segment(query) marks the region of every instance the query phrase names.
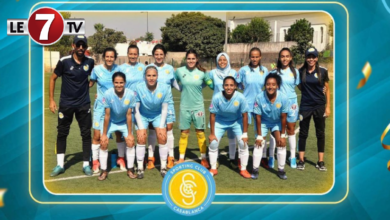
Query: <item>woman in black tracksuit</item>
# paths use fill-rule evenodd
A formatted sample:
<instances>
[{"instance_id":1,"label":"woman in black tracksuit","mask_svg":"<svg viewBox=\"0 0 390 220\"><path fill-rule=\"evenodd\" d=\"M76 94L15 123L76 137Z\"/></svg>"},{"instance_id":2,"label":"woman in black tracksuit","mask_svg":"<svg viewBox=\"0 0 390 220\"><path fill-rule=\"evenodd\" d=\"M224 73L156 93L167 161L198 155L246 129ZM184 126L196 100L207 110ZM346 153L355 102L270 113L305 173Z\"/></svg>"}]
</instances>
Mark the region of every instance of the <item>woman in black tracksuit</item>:
<instances>
[{"instance_id":1,"label":"woman in black tracksuit","mask_svg":"<svg viewBox=\"0 0 390 220\"><path fill-rule=\"evenodd\" d=\"M325 147L325 120L330 114L330 94L328 81L329 81L328 73L327 69L319 66L318 61L318 51L314 48L309 48L305 53L305 63L300 69L301 84L299 86L302 94L299 114L300 120L300 129L298 147L299 145L299 161L296 169L304 170L305 167L304 162L304 157L310 122L312 115L315 124L318 153L318 160L316 167L321 171L325 171L327 170L323 159Z\"/></svg>"}]
</instances>

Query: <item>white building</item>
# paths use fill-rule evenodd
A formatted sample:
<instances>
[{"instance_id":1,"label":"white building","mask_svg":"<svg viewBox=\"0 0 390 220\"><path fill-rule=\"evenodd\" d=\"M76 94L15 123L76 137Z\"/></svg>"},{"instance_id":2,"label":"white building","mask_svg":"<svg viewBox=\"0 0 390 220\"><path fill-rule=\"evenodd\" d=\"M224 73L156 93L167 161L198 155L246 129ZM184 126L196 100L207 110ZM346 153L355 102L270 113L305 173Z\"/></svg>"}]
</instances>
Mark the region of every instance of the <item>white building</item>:
<instances>
[{"instance_id":1,"label":"white building","mask_svg":"<svg viewBox=\"0 0 390 220\"><path fill-rule=\"evenodd\" d=\"M239 25L242 24L248 24L252 18L257 17L263 18L269 22L271 28L272 34L271 42L284 42L284 38L288 31L291 25L297 20L305 18L307 20L311 23L311 27L314 29L313 40L312 44L320 51L324 50L327 44L333 41L333 36L328 36L328 28L329 24L332 19L330 15L324 12L248 12L242 13L232 12L228 12L226 16L227 16L227 24L231 31Z\"/></svg>"}]
</instances>

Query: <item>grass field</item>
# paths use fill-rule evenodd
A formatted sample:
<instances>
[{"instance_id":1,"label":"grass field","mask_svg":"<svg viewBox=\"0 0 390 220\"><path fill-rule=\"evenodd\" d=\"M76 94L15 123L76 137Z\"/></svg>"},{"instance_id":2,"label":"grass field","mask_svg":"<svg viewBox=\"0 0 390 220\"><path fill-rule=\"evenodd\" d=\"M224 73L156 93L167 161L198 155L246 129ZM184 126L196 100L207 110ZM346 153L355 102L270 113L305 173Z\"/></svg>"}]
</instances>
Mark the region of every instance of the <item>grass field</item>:
<instances>
[{"instance_id":1,"label":"grass field","mask_svg":"<svg viewBox=\"0 0 390 220\"><path fill-rule=\"evenodd\" d=\"M158 169L146 170L144 179L130 179L126 176L126 172L115 168L111 170L106 181L97 181L97 175L90 177L85 176L82 171L82 148L80 132L76 119L73 120L67 142L67 147L65 159L65 173L55 177L50 177L50 172L56 165L55 144L57 133L57 114L50 113L49 106L49 80L51 73L45 73L45 83L44 131L44 179L47 189L53 193L161 193L162 178ZM259 171L259 179L255 180L242 178L237 170L231 169L227 161L228 141L226 136L221 139L218 174L215 178L217 193L324 193L332 188L334 179L333 120L334 116L332 111L330 116L326 121L326 136L325 155L324 159L328 172L320 172L314 167L318 159L314 125L312 121L307 142L306 153L306 167L304 171L293 169L286 163L285 170L289 179L285 181L280 179L276 176L277 168L277 161L274 169L267 170L261 167ZM199 161L200 154L194 129L192 127L189 139L189 144L186 154L186 160L192 160ZM180 134L178 127L180 98L180 93L173 89L177 122L174 125L175 149L175 160L179 158L178 145ZM209 114L208 109L213 91L206 87L203 91L208 122ZM56 82L55 99L58 106L61 84L61 77ZM248 128L249 145L253 147L254 141L253 124ZM252 154L253 148L250 148L250 157L248 165L248 172L252 171ZM109 147L110 153L116 150L115 140L110 140ZM91 89L90 94L93 106L94 97L96 92L96 86ZM330 81L331 100L333 104L333 81ZM158 147L156 147L156 164L159 166ZM209 134L209 129L206 129L206 138ZM300 93L297 89L299 103ZM109 157L108 165L112 164ZM289 159L289 147L287 157Z\"/></svg>"}]
</instances>

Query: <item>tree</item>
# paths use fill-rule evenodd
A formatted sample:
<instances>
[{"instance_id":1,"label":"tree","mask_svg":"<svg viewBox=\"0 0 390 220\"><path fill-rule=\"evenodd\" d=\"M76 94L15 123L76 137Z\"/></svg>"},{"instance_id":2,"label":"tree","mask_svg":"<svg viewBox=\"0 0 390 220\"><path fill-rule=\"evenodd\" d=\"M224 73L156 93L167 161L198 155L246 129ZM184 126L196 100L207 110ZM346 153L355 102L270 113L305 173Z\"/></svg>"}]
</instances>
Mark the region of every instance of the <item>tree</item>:
<instances>
[{"instance_id":1,"label":"tree","mask_svg":"<svg viewBox=\"0 0 390 220\"><path fill-rule=\"evenodd\" d=\"M243 43L264 42L269 42L272 35L268 21L267 21L262 18L254 17L256 18L252 18L250 22L246 25L241 24L236 27L233 31L231 37L231 42L234 43Z\"/></svg>"},{"instance_id":2,"label":"tree","mask_svg":"<svg viewBox=\"0 0 390 220\"><path fill-rule=\"evenodd\" d=\"M304 60L304 56L305 50L311 46L312 46L310 42L313 40L313 36L314 30L315 29L311 28L311 23L305 19L295 20L297 21L293 24L292 24L288 32L285 37L285 41L293 41L297 42L297 46L293 46L291 49L297 62L301 62Z\"/></svg>"},{"instance_id":3,"label":"tree","mask_svg":"<svg viewBox=\"0 0 390 220\"><path fill-rule=\"evenodd\" d=\"M125 37L123 32L121 31L115 31L114 29L106 28L105 28L103 24L98 23L94 25L94 27L96 31L92 36L88 37L88 46L92 47L92 52L95 54L99 54L103 53L104 49L108 47L115 47L115 44L120 43L126 43L126 37ZM95 56L95 57L98 61L98 57Z\"/></svg>"},{"instance_id":4,"label":"tree","mask_svg":"<svg viewBox=\"0 0 390 220\"><path fill-rule=\"evenodd\" d=\"M149 42L153 40L154 38L154 36L152 32L146 32L144 36L141 36L135 39L136 41L140 40L138 41L147 41Z\"/></svg>"},{"instance_id":5,"label":"tree","mask_svg":"<svg viewBox=\"0 0 390 220\"><path fill-rule=\"evenodd\" d=\"M61 57L64 56L68 55L69 51L73 50L72 49L72 46L71 46L73 38L72 36L67 36L63 35L61 39L54 44L49 46L48 45L49 51L59 51ZM67 12L60 12L62 16L64 19L68 19L71 17L71 13Z\"/></svg>"},{"instance_id":6,"label":"tree","mask_svg":"<svg viewBox=\"0 0 390 220\"><path fill-rule=\"evenodd\" d=\"M270 28L269 22L265 20L262 18L254 17L256 18L252 18L247 28L247 33L251 40L250 41L252 42L249 43L258 42L269 42L271 38L272 34Z\"/></svg>"},{"instance_id":7,"label":"tree","mask_svg":"<svg viewBox=\"0 0 390 220\"><path fill-rule=\"evenodd\" d=\"M210 17L198 12L185 12L172 16L165 21L165 26L160 29L162 32L162 42L167 49L171 51L185 51L189 49L195 49L201 57L216 57L218 53L222 52L225 38L225 22L217 18Z\"/></svg>"},{"instance_id":8,"label":"tree","mask_svg":"<svg viewBox=\"0 0 390 220\"><path fill-rule=\"evenodd\" d=\"M231 36L230 43L246 43L250 42L250 38L247 32L248 32L248 29L246 25L240 24L232 31Z\"/></svg>"},{"instance_id":9,"label":"tree","mask_svg":"<svg viewBox=\"0 0 390 220\"><path fill-rule=\"evenodd\" d=\"M154 37L153 33L149 32L146 32L145 36L145 40L149 42L153 40L154 38Z\"/></svg>"}]
</instances>

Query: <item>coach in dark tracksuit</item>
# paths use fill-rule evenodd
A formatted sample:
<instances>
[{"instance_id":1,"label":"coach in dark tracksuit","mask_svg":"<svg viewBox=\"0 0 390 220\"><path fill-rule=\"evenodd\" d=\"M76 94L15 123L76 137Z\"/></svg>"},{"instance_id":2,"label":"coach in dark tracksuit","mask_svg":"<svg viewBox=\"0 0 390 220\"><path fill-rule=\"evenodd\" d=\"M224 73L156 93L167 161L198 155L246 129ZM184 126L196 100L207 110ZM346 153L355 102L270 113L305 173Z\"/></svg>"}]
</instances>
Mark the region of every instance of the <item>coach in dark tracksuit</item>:
<instances>
[{"instance_id":1,"label":"coach in dark tracksuit","mask_svg":"<svg viewBox=\"0 0 390 220\"><path fill-rule=\"evenodd\" d=\"M49 107L54 114L57 108L54 98L55 81L58 77L62 77L61 93L60 98L58 114L58 131L56 148L57 152L57 165L52 171L51 176L56 176L64 172L64 159L66 148L66 143L73 117L75 116L80 128L82 138L83 154L83 172L88 176L92 175L92 171L89 162L91 151L91 124L92 126L89 90L89 83L88 78L94 66L94 60L84 55L87 48L87 39L84 35L74 37L72 46L73 48L73 53L60 59L50 79L50 85L49 98L50 102Z\"/></svg>"},{"instance_id":2,"label":"coach in dark tracksuit","mask_svg":"<svg viewBox=\"0 0 390 220\"><path fill-rule=\"evenodd\" d=\"M318 161L315 167L322 171L327 171L323 160L325 147L325 120L330 114L330 92L328 83L329 81L328 73L327 69L319 66L318 61L318 51L314 48L309 48L305 53L305 63L300 69L301 84L298 86L301 90L302 97L301 98L299 117L300 117L300 129L298 146L299 148L299 161L297 167L300 170L304 170L305 166L304 161L304 157L306 145L311 117L313 117L316 132L318 155Z\"/></svg>"}]
</instances>

